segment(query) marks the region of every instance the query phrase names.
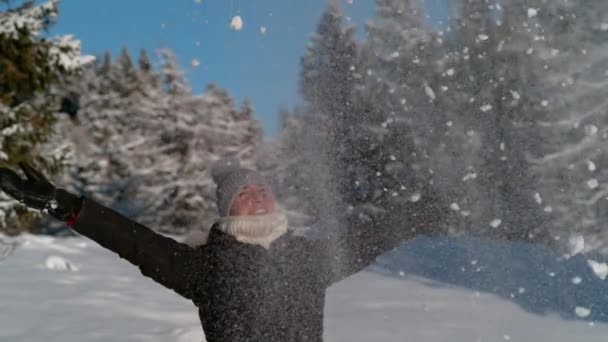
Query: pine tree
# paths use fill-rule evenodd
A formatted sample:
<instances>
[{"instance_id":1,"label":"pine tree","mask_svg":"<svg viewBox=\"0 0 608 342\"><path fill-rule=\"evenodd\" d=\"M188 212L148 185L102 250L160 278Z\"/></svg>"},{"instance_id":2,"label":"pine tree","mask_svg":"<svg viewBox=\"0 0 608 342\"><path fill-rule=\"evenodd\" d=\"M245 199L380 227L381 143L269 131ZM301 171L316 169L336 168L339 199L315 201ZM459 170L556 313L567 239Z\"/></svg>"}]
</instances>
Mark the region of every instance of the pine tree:
<instances>
[{"instance_id":1,"label":"pine tree","mask_svg":"<svg viewBox=\"0 0 608 342\"><path fill-rule=\"evenodd\" d=\"M160 49L158 53L162 61L162 76L165 89L171 94L177 95L186 94L190 93L190 88L186 83L184 79L184 73L179 68L175 57L171 50L165 49Z\"/></svg>"},{"instance_id":2,"label":"pine tree","mask_svg":"<svg viewBox=\"0 0 608 342\"><path fill-rule=\"evenodd\" d=\"M317 30L307 48L307 52L300 60L301 67L299 84L299 91L305 100L305 105L295 109L293 114L285 109L280 110L282 118L280 133L277 141L268 141L263 144L258 168L273 179L275 194L283 208L288 214L292 225L308 226L316 222L325 220L341 210L332 209L338 206L336 176L340 138L340 121L345 121L350 114L350 89L352 81L349 68L354 62L356 50L352 29L342 29L343 15L335 2L330 2L326 10L320 18Z\"/></svg>"},{"instance_id":3,"label":"pine tree","mask_svg":"<svg viewBox=\"0 0 608 342\"><path fill-rule=\"evenodd\" d=\"M422 181L416 166L407 164L415 150L413 131L404 122L394 123L398 115L394 109L397 103L390 86L381 76L388 75L391 71L377 53L384 46L382 29L372 32L362 54L358 55L352 29L343 29L343 16L335 4L331 3L319 22L317 33L313 38L306 54L302 59L300 89L306 104L296 110L295 115L287 116L284 131L281 136L284 159L289 167L285 167L287 184L286 197L296 205L307 210L303 217L339 231L341 227L378 229L404 221L399 219L416 217L438 230L439 214L430 221L430 216L438 213L437 199L427 182ZM428 216L423 215L421 208L432 214ZM391 41L395 46L403 42ZM377 76L371 68L378 68ZM384 24L382 17L377 24ZM297 196L301 202L292 199ZM379 1L379 6L387 4Z\"/></svg>"},{"instance_id":4,"label":"pine tree","mask_svg":"<svg viewBox=\"0 0 608 342\"><path fill-rule=\"evenodd\" d=\"M456 77L452 86L461 100L457 110L466 114L462 121L471 139L470 147L480 156L471 167L466 177L473 191L468 192L457 204L469 221L465 222L473 233L505 239L540 241L549 244L553 242L546 228L546 214L535 198L539 197L538 180L526 156L541 154L541 134L538 128L538 119L544 115L543 101L538 92L538 71L542 63L538 52L533 50L535 44L526 8L521 3L501 3L502 11L497 14L493 11L499 8L486 0L464 0L461 9L462 16L455 24L455 45L458 61L455 68L461 77Z\"/></svg>"},{"instance_id":5,"label":"pine tree","mask_svg":"<svg viewBox=\"0 0 608 342\"><path fill-rule=\"evenodd\" d=\"M60 105L59 98L53 94L53 86L63 80L67 75L77 72L81 66L92 60L91 56L81 56L79 42L69 35L46 38L41 35L41 31L46 31L57 17L57 1L54 0L37 5L32 2L24 2L20 5L0 12L0 71L0 132L0 158L5 165L13 168L21 161L27 161L33 164L51 177L61 172L65 164L69 162L71 147L57 140L51 141L56 133L56 120L55 111ZM31 229L33 222L41 217L39 213L24 208L2 194L2 207L0 223L0 230L9 233Z\"/></svg>"},{"instance_id":6,"label":"pine tree","mask_svg":"<svg viewBox=\"0 0 608 342\"><path fill-rule=\"evenodd\" d=\"M76 80L72 89L81 89L78 125L68 122L65 127L66 135L77 140L83 151L78 157L78 162L70 173L74 181L64 182L79 186L79 192L105 203L159 231L177 233L208 228L216 218L214 185L210 176L210 168L214 161L226 157L235 157L243 161L244 165L252 167L256 164L256 149L261 139L262 131L253 117L253 110L247 100L238 110L226 91L211 85L204 94L194 95L190 91L171 51L162 51L160 57L163 62L160 69L135 68L127 67L128 54L124 53L105 69L93 68ZM163 75L171 75L171 84L179 87L173 87L161 82ZM76 127L80 127L85 134L75 135Z\"/></svg>"},{"instance_id":7,"label":"pine tree","mask_svg":"<svg viewBox=\"0 0 608 342\"><path fill-rule=\"evenodd\" d=\"M349 193L351 181L349 178L350 168L351 145L348 141L352 138L349 126L357 125L357 114L352 106L352 93L355 82L353 72L357 59L357 48L352 27L344 28L344 15L336 2L332 0L319 20L316 32L311 39L305 55L301 59L299 90L306 102L305 114L307 117L299 121L305 126L301 143L297 145L300 149L306 149L307 160L302 160L302 165L309 165L307 173L311 178L304 180L310 190L308 197L316 206L313 216L327 223L346 207L345 197ZM303 155L304 151L293 151L294 154Z\"/></svg>"},{"instance_id":8,"label":"pine tree","mask_svg":"<svg viewBox=\"0 0 608 342\"><path fill-rule=\"evenodd\" d=\"M354 138L351 143L353 153L350 162L353 166L352 187L350 203L353 209L352 224L365 224L371 222L382 226L410 222L414 227L423 222L424 233L431 234L442 232L445 207L433 186L431 162L429 158L439 141L438 137L443 120L437 108L440 103L435 77L441 47L436 35L423 25L421 12L415 3L407 1L391 1L379 0L377 4L377 17L367 24L368 36L363 46L356 76L359 81L355 90L354 107L360 118L359 124L351 128Z\"/></svg>"},{"instance_id":9,"label":"pine tree","mask_svg":"<svg viewBox=\"0 0 608 342\"><path fill-rule=\"evenodd\" d=\"M568 241L575 237L585 237L585 251L596 249L604 250L608 249L606 198L608 191L608 175L605 171L608 160L603 147L608 136L606 129L608 122L606 115L608 108L605 98L608 60L606 56L608 27L606 23L608 4L602 1L543 2L538 8L537 21L541 31L538 47L543 53L545 63L541 91L547 110L552 114L541 118L544 142L543 155L535 158L536 170L540 176L540 183L547 193L544 204L547 211L551 211L555 219L551 227L555 239L560 241L564 251L569 248Z\"/></svg>"},{"instance_id":10,"label":"pine tree","mask_svg":"<svg viewBox=\"0 0 608 342\"><path fill-rule=\"evenodd\" d=\"M139 68L140 71L145 72L151 72L152 70L152 66L148 56L147 55L146 51L142 48L140 51L138 62Z\"/></svg>"},{"instance_id":11,"label":"pine tree","mask_svg":"<svg viewBox=\"0 0 608 342\"><path fill-rule=\"evenodd\" d=\"M98 63L97 68L97 69L100 74L105 76L109 73L111 65L112 65L111 53L108 50L104 51L103 56L100 63Z\"/></svg>"}]
</instances>

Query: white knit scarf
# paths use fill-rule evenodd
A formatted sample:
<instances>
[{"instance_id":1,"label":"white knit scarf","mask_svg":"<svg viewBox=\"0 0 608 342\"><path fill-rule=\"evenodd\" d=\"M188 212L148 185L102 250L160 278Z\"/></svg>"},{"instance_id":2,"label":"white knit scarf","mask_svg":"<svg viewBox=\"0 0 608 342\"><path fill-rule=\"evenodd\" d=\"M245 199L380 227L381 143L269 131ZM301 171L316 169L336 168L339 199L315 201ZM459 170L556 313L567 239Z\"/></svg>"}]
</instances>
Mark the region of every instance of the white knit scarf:
<instances>
[{"instance_id":1,"label":"white knit scarf","mask_svg":"<svg viewBox=\"0 0 608 342\"><path fill-rule=\"evenodd\" d=\"M258 245L268 249L272 242L287 232L288 222L287 217L282 213L277 212L263 215L237 216L228 216L220 218L218 222L218 226L220 230L235 237L240 242Z\"/></svg>"}]
</instances>

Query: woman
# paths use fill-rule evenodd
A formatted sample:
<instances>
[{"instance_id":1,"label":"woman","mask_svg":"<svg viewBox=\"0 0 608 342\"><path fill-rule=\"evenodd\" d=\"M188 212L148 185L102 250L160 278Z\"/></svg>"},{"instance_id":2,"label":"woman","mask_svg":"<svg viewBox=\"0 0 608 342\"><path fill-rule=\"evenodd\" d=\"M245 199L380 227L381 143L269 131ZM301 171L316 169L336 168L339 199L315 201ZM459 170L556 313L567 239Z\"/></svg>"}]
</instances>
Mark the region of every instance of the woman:
<instances>
[{"instance_id":1,"label":"woman","mask_svg":"<svg viewBox=\"0 0 608 342\"><path fill-rule=\"evenodd\" d=\"M163 236L84 196L79 197L53 185L39 172L27 164L21 163L26 181L9 168L0 168L0 189L31 208L45 210L52 216L67 223L77 232L90 238L138 267L143 274L192 301L199 308L199 316L208 342L258 341L263 342L322 341L323 316L325 292L328 287L372 263L376 257L399 244L401 240L414 237L414 229L404 222L401 230L360 231L315 241L288 232L286 216L276 210L275 202L269 185L260 174L252 170L236 168L213 175L217 183L216 199L220 218L212 227L206 245L194 248Z\"/></svg>"}]
</instances>

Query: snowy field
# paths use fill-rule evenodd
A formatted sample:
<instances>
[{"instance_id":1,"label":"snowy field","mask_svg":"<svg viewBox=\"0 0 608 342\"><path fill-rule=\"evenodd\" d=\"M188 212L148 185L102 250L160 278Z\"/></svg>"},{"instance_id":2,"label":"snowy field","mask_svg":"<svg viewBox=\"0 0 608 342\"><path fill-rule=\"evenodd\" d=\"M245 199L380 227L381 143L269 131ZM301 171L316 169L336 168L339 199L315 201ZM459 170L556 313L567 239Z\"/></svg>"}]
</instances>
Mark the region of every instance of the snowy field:
<instances>
[{"instance_id":1,"label":"snowy field","mask_svg":"<svg viewBox=\"0 0 608 342\"><path fill-rule=\"evenodd\" d=\"M19 245L13 253L0 262L0 341L22 342L29 341L66 342L159 341L199 342L204 340L194 306L171 291L142 276L136 268L90 241L83 238L54 239L49 237L25 236L17 239ZM325 341L429 341L473 342L508 341L608 341L608 324L574 319L563 319L557 314L536 314L524 309L521 303L496 295L461 286L454 286L402 271L393 271L385 265L392 257L384 257L377 265L330 288L326 304Z\"/></svg>"}]
</instances>

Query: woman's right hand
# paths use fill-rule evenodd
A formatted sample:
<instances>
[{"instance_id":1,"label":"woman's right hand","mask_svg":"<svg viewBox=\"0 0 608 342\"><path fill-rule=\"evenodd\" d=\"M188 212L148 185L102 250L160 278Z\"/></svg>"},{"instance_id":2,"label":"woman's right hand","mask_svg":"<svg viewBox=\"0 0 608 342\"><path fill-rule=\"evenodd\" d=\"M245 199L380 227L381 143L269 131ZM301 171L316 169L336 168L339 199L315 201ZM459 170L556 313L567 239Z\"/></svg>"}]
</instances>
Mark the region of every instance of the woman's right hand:
<instances>
[{"instance_id":1,"label":"woman's right hand","mask_svg":"<svg viewBox=\"0 0 608 342\"><path fill-rule=\"evenodd\" d=\"M26 176L25 181L15 172L9 168L4 167L0 168L0 189L16 200L33 209L42 210L47 209L49 214L55 218L64 221L68 220L72 215L77 213L80 209L82 201L81 199L63 189L58 189L40 172L28 164L21 162L19 165Z\"/></svg>"}]
</instances>

